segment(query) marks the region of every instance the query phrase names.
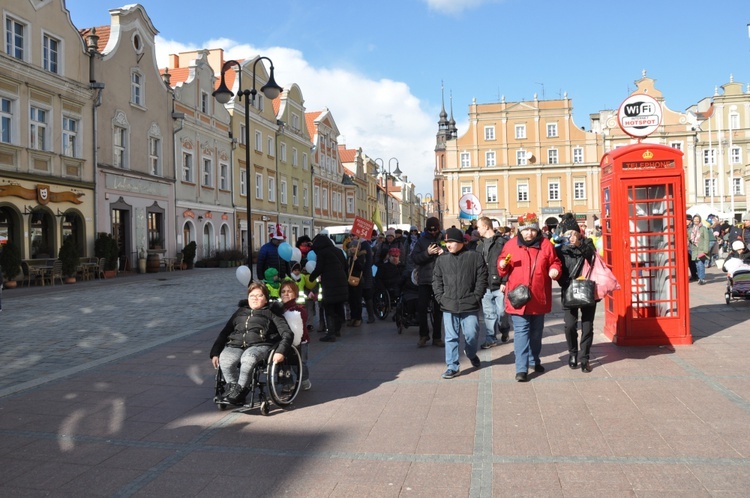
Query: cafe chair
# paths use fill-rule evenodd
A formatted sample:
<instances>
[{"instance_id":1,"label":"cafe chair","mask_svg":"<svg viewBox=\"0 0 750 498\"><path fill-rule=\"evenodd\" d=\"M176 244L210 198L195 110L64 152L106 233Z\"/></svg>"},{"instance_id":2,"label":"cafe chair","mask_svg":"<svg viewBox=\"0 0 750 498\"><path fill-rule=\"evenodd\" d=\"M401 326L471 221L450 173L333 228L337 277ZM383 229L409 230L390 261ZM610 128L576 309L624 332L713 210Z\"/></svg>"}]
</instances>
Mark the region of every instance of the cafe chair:
<instances>
[{"instance_id":1,"label":"cafe chair","mask_svg":"<svg viewBox=\"0 0 750 498\"><path fill-rule=\"evenodd\" d=\"M55 279L59 279L61 286L63 283L62 264L62 260L55 260L51 272L48 274L50 279L50 284L54 286Z\"/></svg>"}]
</instances>

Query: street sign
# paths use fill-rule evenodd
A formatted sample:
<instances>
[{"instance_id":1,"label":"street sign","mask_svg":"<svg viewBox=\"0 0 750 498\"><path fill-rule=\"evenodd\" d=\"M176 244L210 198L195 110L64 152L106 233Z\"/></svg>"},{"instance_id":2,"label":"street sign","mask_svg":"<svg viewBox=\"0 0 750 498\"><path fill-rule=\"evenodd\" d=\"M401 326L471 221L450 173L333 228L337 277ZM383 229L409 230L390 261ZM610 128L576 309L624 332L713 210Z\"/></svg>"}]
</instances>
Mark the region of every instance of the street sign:
<instances>
[{"instance_id":1,"label":"street sign","mask_svg":"<svg viewBox=\"0 0 750 498\"><path fill-rule=\"evenodd\" d=\"M662 119L662 110L660 105L654 98L649 95L640 93L631 95L623 101L618 110L618 123L621 129L627 134L635 138L645 138L656 130L661 123Z\"/></svg>"}]
</instances>

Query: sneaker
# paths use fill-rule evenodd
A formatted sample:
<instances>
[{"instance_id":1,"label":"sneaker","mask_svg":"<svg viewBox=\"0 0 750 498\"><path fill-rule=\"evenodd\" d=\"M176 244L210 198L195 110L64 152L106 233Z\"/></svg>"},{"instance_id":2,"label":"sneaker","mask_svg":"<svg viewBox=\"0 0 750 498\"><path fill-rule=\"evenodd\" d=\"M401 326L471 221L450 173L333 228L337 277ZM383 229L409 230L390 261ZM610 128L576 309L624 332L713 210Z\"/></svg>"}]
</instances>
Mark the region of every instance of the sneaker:
<instances>
[{"instance_id":1,"label":"sneaker","mask_svg":"<svg viewBox=\"0 0 750 498\"><path fill-rule=\"evenodd\" d=\"M350 324L351 327L357 327L361 326L362 322L361 320L352 320Z\"/></svg>"},{"instance_id":2,"label":"sneaker","mask_svg":"<svg viewBox=\"0 0 750 498\"><path fill-rule=\"evenodd\" d=\"M425 347L427 344L429 340L429 337L427 336L423 336L419 338L418 343L418 347Z\"/></svg>"},{"instance_id":3,"label":"sneaker","mask_svg":"<svg viewBox=\"0 0 750 498\"><path fill-rule=\"evenodd\" d=\"M526 372L518 372L515 377L515 380L519 382L526 382L528 381L528 377Z\"/></svg>"},{"instance_id":4,"label":"sneaker","mask_svg":"<svg viewBox=\"0 0 750 498\"><path fill-rule=\"evenodd\" d=\"M477 369L481 367L481 362L477 355L472 358L470 356L469 359L473 367L477 368ZM466 354L466 351L463 352ZM467 356L468 358L468 353Z\"/></svg>"},{"instance_id":5,"label":"sneaker","mask_svg":"<svg viewBox=\"0 0 750 498\"><path fill-rule=\"evenodd\" d=\"M246 395L249 393L249 389L245 387L241 387L239 384L235 384L230 391L227 396L227 401L233 404L238 405L244 403Z\"/></svg>"},{"instance_id":6,"label":"sneaker","mask_svg":"<svg viewBox=\"0 0 750 498\"><path fill-rule=\"evenodd\" d=\"M322 342L334 342L336 341L336 337L334 335L330 334L327 334L319 339Z\"/></svg>"},{"instance_id":7,"label":"sneaker","mask_svg":"<svg viewBox=\"0 0 750 498\"><path fill-rule=\"evenodd\" d=\"M302 390L306 391L311 389L312 385L310 380L308 379L306 379L302 381L301 386L301 390Z\"/></svg>"},{"instance_id":8,"label":"sneaker","mask_svg":"<svg viewBox=\"0 0 750 498\"><path fill-rule=\"evenodd\" d=\"M433 346L438 347L444 347L445 345L444 341L440 339L433 339L432 344Z\"/></svg>"},{"instance_id":9,"label":"sneaker","mask_svg":"<svg viewBox=\"0 0 750 498\"><path fill-rule=\"evenodd\" d=\"M444 379L451 379L459 375L459 370L454 370L449 368L440 376Z\"/></svg>"},{"instance_id":10,"label":"sneaker","mask_svg":"<svg viewBox=\"0 0 750 498\"><path fill-rule=\"evenodd\" d=\"M704 285L706 284L705 280L701 279L698 281L699 285Z\"/></svg>"},{"instance_id":11,"label":"sneaker","mask_svg":"<svg viewBox=\"0 0 750 498\"><path fill-rule=\"evenodd\" d=\"M496 341L488 341L481 345L481 349L489 349L494 347L498 345L498 342Z\"/></svg>"},{"instance_id":12,"label":"sneaker","mask_svg":"<svg viewBox=\"0 0 750 498\"><path fill-rule=\"evenodd\" d=\"M501 342L505 343L509 340L509 336L510 330L508 329L505 329L501 330Z\"/></svg>"}]
</instances>

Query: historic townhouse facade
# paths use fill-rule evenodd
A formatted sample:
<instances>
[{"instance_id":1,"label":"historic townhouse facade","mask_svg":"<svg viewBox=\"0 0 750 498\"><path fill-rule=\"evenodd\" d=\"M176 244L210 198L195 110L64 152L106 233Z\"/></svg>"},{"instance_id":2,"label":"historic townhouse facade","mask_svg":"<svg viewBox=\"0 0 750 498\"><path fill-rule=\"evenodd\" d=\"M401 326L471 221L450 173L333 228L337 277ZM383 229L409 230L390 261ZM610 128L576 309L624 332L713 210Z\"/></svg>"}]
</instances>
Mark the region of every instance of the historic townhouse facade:
<instances>
[{"instance_id":1,"label":"historic townhouse facade","mask_svg":"<svg viewBox=\"0 0 750 498\"><path fill-rule=\"evenodd\" d=\"M363 153L361 148L355 149L347 149L345 145L339 145L339 154L342 164L346 181L345 182L353 185L355 189L346 189L346 196L344 201L347 217L351 217L358 216L370 220L372 214L367 212L368 204L367 200L368 186L370 179L366 172L365 165L365 161L366 157Z\"/></svg>"},{"instance_id":2,"label":"historic townhouse facade","mask_svg":"<svg viewBox=\"0 0 750 498\"><path fill-rule=\"evenodd\" d=\"M85 41L73 25L63 0L19 0L5 4L2 10L3 49L0 55L0 243L10 240L20 248L23 258L55 258L64 238L73 237L83 255L92 255L96 215L94 180L94 158L95 152L93 106L94 92L90 89L89 58Z\"/></svg>"},{"instance_id":3,"label":"historic townhouse facade","mask_svg":"<svg viewBox=\"0 0 750 498\"><path fill-rule=\"evenodd\" d=\"M312 151L310 132L308 131L305 116L304 97L298 84L292 84L281 93L273 102L278 125L276 159L279 193L277 222L281 224L290 244L295 245L297 238L303 235L314 236L313 228L311 196L313 180L313 168L310 160Z\"/></svg>"},{"instance_id":4,"label":"historic townhouse facade","mask_svg":"<svg viewBox=\"0 0 750 498\"><path fill-rule=\"evenodd\" d=\"M83 30L84 37L95 34L99 37L94 66L95 79L104 85L95 106L97 160L96 177L96 216L97 232L109 232L117 241L120 249L121 269L133 268L141 250L162 256L175 254L177 247L175 237L175 173L173 157L172 89L164 82L157 66L154 42L158 32L142 6L134 4L110 10L111 25Z\"/></svg>"},{"instance_id":5,"label":"historic townhouse facade","mask_svg":"<svg viewBox=\"0 0 750 498\"><path fill-rule=\"evenodd\" d=\"M229 136L230 116L226 108L212 97L216 76L208 60L210 51L204 50L170 55L169 65L162 74L172 87L174 99L173 114L175 120L173 156L176 167L175 198L175 221L177 250L181 250L188 242L196 241L198 259L209 257L214 251L239 248L236 233L235 207L233 203L234 177L232 173L233 155L232 142Z\"/></svg>"},{"instance_id":6,"label":"historic townhouse facade","mask_svg":"<svg viewBox=\"0 0 750 498\"><path fill-rule=\"evenodd\" d=\"M354 190L354 185L345 187L343 183L344 173L339 155L338 140L340 132L331 112L326 107L323 111L306 112L306 122L311 135L315 168L313 179L313 204L314 232L316 233L326 226L344 225L353 223L354 216L346 216L344 201L346 197L346 190Z\"/></svg>"},{"instance_id":7,"label":"historic townhouse facade","mask_svg":"<svg viewBox=\"0 0 750 498\"><path fill-rule=\"evenodd\" d=\"M498 103L482 104L472 103L469 108L469 127L463 135L450 138L455 132L442 111L436 151L436 172L440 178L432 204L437 203L444 226L460 226L469 222L460 214L459 201L464 194L474 194L481 204L484 215L495 219L502 225L507 224L529 211L536 212L544 223L556 225L558 215L572 210L582 218L591 218L599 210L599 159L603 150L602 136L581 129L573 121L571 101L566 94L562 100L539 100L535 94L533 101L507 102L503 99Z\"/></svg>"}]
</instances>

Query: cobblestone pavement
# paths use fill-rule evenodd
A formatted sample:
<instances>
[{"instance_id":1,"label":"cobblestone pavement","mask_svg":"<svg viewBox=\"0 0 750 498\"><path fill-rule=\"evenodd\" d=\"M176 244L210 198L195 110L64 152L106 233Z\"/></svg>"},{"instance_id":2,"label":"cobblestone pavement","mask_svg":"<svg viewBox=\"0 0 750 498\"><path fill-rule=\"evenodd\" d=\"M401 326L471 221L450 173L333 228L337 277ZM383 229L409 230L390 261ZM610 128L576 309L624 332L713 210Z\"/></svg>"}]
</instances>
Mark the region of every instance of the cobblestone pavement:
<instances>
[{"instance_id":1,"label":"cobblestone pavement","mask_svg":"<svg viewBox=\"0 0 750 498\"><path fill-rule=\"evenodd\" d=\"M215 373L208 360L209 345L243 293L231 269L197 269L192 271L129 277L50 288L6 291L0 320L0 496L111 496L210 497L227 495L353 497L635 496L639 497L750 496L750 301L724 303L725 278L712 268L705 286L690 284L692 346L619 348L602 336L603 310L597 310L591 374L569 369L561 315L558 305L546 318L542 354L545 373L530 375L530 383L514 382L513 341L480 352L481 369L473 368L462 354L460 376L449 381L439 378L445 367L442 347L416 348L417 334L413 327L398 335L391 320L345 328L337 343L320 343L316 333L310 346L311 390L300 393L291 410L273 409L269 415L217 410L212 401Z\"/></svg>"}]
</instances>

